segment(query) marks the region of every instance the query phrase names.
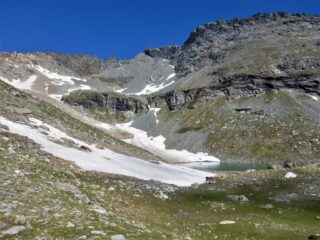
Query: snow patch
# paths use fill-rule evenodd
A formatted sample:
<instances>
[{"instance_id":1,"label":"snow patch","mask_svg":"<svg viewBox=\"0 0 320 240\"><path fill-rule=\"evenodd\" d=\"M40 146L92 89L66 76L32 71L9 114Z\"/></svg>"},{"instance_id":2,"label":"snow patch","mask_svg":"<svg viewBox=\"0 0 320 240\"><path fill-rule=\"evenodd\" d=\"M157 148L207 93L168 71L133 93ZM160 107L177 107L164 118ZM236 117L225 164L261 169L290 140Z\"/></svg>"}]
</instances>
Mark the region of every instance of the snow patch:
<instances>
[{"instance_id":1,"label":"snow patch","mask_svg":"<svg viewBox=\"0 0 320 240\"><path fill-rule=\"evenodd\" d=\"M165 142L166 138L161 135L154 137L149 137L145 131L135 128L131 126L133 121L127 123L121 124L116 124L116 127L124 131L131 133L134 137L130 139L124 140L129 143L147 150L157 155L162 157L173 161L182 163L193 162L221 162L217 157L211 156L206 153L199 152L197 153L192 153L186 150L166 149Z\"/></svg>"},{"instance_id":2,"label":"snow patch","mask_svg":"<svg viewBox=\"0 0 320 240\"><path fill-rule=\"evenodd\" d=\"M91 86L82 84L80 86L76 88L72 88L67 90L68 92L69 93L80 90L92 90Z\"/></svg>"},{"instance_id":3,"label":"snow patch","mask_svg":"<svg viewBox=\"0 0 320 240\"><path fill-rule=\"evenodd\" d=\"M158 84L154 83L146 85L145 88L143 88L140 92L132 93L130 94L139 95L145 95L150 94L156 92L157 92L162 89L169 86L175 82L173 81L169 83L162 82L164 83Z\"/></svg>"},{"instance_id":4,"label":"snow patch","mask_svg":"<svg viewBox=\"0 0 320 240\"><path fill-rule=\"evenodd\" d=\"M150 108L150 111L153 112L153 113L155 117L157 125L159 122L157 115L157 113L162 109L160 108Z\"/></svg>"},{"instance_id":5,"label":"snow patch","mask_svg":"<svg viewBox=\"0 0 320 240\"><path fill-rule=\"evenodd\" d=\"M287 173L286 174L284 177L289 179L290 178L296 178L297 176L298 175L292 172L289 172Z\"/></svg>"},{"instance_id":6,"label":"snow patch","mask_svg":"<svg viewBox=\"0 0 320 240\"><path fill-rule=\"evenodd\" d=\"M189 186L195 183L201 183L205 182L207 176L213 176L214 174L196 170L185 167L158 162L159 163L153 163L136 158L116 153L108 149L99 149L94 145L90 145L82 141L69 136L65 133L56 128L37 119L31 118L29 123L31 126L21 123L17 123L0 116L0 124L8 127L8 131L12 133L27 137L41 146L43 150L57 157L73 162L77 165L85 170L92 171L96 171L129 176L145 180L155 180L180 186ZM70 140L75 144L79 146L83 146L90 149L92 152L82 151L77 148L74 148L61 145L54 140L64 141L64 139ZM5 128L3 131L7 131Z\"/></svg>"},{"instance_id":7,"label":"snow patch","mask_svg":"<svg viewBox=\"0 0 320 240\"><path fill-rule=\"evenodd\" d=\"M35 75L31 75L27 80L23 81L22 81L19 79L12 79L11 81L7 79L0 76L0 80L7 83L8 84L19 89L26 90L30 90L37 78L37 76Z\"/></svg>"},{"instance_id":8,"label":"snow patch","mask_svg":"<svg viewBox=\"0 0 320 240\"><path fill-rule=\"evenodd\" d=\"M121 89L115 90L115 92L121 93L127 89L128 88L125 88Z\"/></svg>"},{"instance_id":9,"label":"snow patch","mask_svg":"<svg viewBox=\"0 0 320 240\"><path fill-rule=\"evenodd\" d=\"M85 85L81 84L79 87L73 88L68 89L66 94L50 94L48 95L49 97L59 101L61 101L62 97L75 91L84 90L92 90L92 89L89 85Z\"/></svg>"},{"instance_id":10,"label":"snow patch","mask_svg":"<svg viewBox=\"0 0 320 240\"><path fill-rule=\"evenodd\" d=\"M177 74L175 73L171 73L167 78L167 80L169 80L175 76Z\"/></svg>"},{"instance_id":11,"label":"snow patch","mask_svg":"<svg viewBox=\"0 0 320 240\"><path fill-rule=\"evenodd\" d=\"M313 100L318 101L319 100L318 97L313 95L309 95Z\"/></svg>"},{"instance_id":12,"label":"snow patch","mask_svg":"<svg viewBox=\"0 0 320 240\"><path fill-rule=\"evenodd\" d=\"M86 82L87 81L86 79L82 79L77 77L60 75L61 74L55 73L54 73L38 65L34 66L33 67L48 78L54 81L51 82L55 85L61 86L65 84L75 85L73 84L75 84L74 80Z\"/></svg>"},{"instance_id":13,"label":"snow patch","mask_svg":"<svg viewBox=\"0 0 320 240\"><path fill-rule=\"evenodd\" d=\"M225 220L224 221L220 221L219 224L222 225L227 225L237 223L235 221Z\"/></svg>"}]
</instances>

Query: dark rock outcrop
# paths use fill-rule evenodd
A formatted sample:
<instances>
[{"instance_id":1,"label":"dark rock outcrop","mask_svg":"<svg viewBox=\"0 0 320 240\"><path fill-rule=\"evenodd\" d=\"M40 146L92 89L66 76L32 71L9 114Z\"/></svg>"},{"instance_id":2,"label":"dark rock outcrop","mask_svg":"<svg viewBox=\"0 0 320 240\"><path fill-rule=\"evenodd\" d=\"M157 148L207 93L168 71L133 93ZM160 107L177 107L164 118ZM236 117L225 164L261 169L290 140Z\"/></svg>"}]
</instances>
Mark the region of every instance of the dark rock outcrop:
<instances>
[{"instance_id":1,"label":"dark rock outcrop","mask_svg":"<svg viewBox=\"0 0 320 240\"><path fill-rule=\"evenodd\" d=\"M185 90L174 90L155 97L148 97L148 103L152 106L160 106L166 104L170 110L179 109L185 107L192 107L193 104L199 101L206 101L221 96L225 96L229 99L237 99L242 97L257 96L271 90L291 89L304 92L320 95L320 81L318 76L310 75L305 75L289 77L268 77L244 75L237 75L229 77L223 77L214 84L209 87Z\"/></svg>"},{"instance_id":2,"label":"dark rock outcrop","mask_svg":"<svg viewBox=\"0 0 320 240\"><path fill-rule=\"evenodd\" d=\"M166 93L147 97L128 96L115 93L100 93L92 91L83 91L71 93L70 95L63 98L63 101L72 105L80 105L87 108L94 107L105 107L109 109L113 109L119 111L132 111L136 113L149 108L148 106L155 107L160 107L167 106L170 111L187 107L191 109L196 102L211 100L221 96L226 96L229 100L236 99L243 97L257 96L265 93L268 91L273 90L292 89L298 91L320 95L320 81L318 76L312 75L305 75L289 77L271 77L244 75L236 75L229 77L223 77L209 87L184 90L173 90ZM236 109L236 111L241 111L242 109Z\"/></svg>"},{"instance_id":3,"label":"dark rock outcrop","mask_svg":"<svg viewBox=\"0 0 320 240\"><path fill-rule=\"evenodd\" d=\"M170 60L171 60L176 57L180 53L181 49L181 47L176 45L172 45L174 46L169 46L157 48L151 48L145 49L144 53L149 56L155 58L164 58Z\"/></svg>"},{"instance_id":4,"label":"dark rock outcrop","mask_svg":"<svg viewBox=\"0 0 320 240\"><path fill-rule=\"evenodd\" d=\"M133 111L131 112L137 113L144 110L148 107L146 103L141 99L136 98L118 94L114 93L102 93L91 91L81 91L77 92L74 92L67 96L63 97L62 101L63 101L71 105L78 106L82 106L86 108L99 107L110 109L122 112L129 111Z\"/></svg>"}]
</instances>

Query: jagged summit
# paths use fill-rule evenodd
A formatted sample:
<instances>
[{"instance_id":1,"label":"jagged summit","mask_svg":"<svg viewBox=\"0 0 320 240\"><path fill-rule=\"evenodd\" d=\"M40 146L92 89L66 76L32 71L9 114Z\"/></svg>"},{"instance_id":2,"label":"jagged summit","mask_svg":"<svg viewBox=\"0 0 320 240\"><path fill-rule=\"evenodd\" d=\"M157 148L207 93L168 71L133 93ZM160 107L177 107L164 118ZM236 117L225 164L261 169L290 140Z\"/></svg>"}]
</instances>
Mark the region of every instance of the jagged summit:
<instances>
[{"instance_id":1,"label":"jagged summit","mask_svg":"<svg viewBox=\"0 0 320 240\"><path fill-rule=\"evenodd\" d=\"M211 86L233 76L246 75L261 77L292 77L296 74L318 75L320 62L319 50L320 46L319 28L320 16L304 14L292 14L280 12L274 13L259 13L247 18L228 20L221 20L201 25L192 31L189 37L182 46L174 45L147 49L132 59L126 60L120 60L113 58L104 60L91 55L47 53L15 54L1 53L0 59L10 59L14 62L24 61L25 64L30 63L41 66L49 71L71 76L80 77L88 79L90 87L102 91L117 91L129 94L150 94L160 90L164 93L177 89L186 90ZM26 78L31 74L19 72L22 78Z\"/></svg>"}]
</instances>

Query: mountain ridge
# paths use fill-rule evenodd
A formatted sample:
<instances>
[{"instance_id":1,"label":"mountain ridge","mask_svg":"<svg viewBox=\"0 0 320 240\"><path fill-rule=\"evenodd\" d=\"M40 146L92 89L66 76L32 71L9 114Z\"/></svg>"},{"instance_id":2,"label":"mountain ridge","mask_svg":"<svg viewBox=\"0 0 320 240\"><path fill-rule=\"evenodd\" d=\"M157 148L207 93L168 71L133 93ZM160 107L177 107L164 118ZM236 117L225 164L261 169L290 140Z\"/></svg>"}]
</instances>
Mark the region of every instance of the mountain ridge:
<instances>
[{"instance_id":1,"label":"mountain ridge","mask_svg":"<svg viewBox=\"0 0 320 240\"><path fill-rule=\"evenodd\" d=\"M114 124L132 121L133 125L146 132L147 136L156 137L161 136L165 137L165 146L170 149L187 150L193 152L208 152L214 156L217 152L219 158L225 161L239 159L243 161L260 158L264 161L272 161L279 147L287 146L289 139L283 139L280 145L276 146L276 136L273 135L261 145L257 146L254 139L240 138L246 129L251 129L249 124L241 120L234 109L249 109L245 116L257 124L256 129L266 134L260 126L265 125L271 128L281 122L286 125L285 118L290 118L286 121L304 131L306 126L299 125L291 111L305 118L305 123L320 125L315 113L320 109L317 103L320 92L320 40L319 29L320 15L280 13L257 14L244 19L223 20L201 25L192 31L183 46L171 46L148 49L129 60L119 60L115 58L103 60L93 56L79 55L63 55L52 53L20 54L0 54L0 75L6 82L38 92L55 99L62 100L91 117ZM244 130L232 129L227 134L231 146L219 144L216 138L210 132L222 133L224 125L230 124L234 121L240 121ZM304 156L310 161L317 151L308 153L301 148ZM278 162L288 158L291 153L287 152L281 157ZM304 135L305 146L313 139ZM198 144L193 144L193 135L197 138ZM294 145L301 141L295 135ZM149 113L154 111L156 119ZM207 112L198 112L197 108L201 109ZM218 124L220 118L225 119ZM244 140L246 144L238 144ZM307 131L310 136L315 134ZM248 145L251 150L247 153ZM219 111L218 115L212 111ZM184 122L178 121L182 117ZM224 103L220 106L218 102Z\"/></svg>"}]
</instances>

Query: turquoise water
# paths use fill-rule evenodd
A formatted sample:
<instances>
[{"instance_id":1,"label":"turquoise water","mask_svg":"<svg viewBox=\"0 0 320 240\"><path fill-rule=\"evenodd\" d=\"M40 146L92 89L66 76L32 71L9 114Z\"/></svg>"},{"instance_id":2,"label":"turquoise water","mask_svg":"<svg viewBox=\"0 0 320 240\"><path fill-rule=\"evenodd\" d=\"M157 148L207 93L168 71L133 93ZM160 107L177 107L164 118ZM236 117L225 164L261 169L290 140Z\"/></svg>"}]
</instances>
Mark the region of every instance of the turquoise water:
<instances>
[{"instance_id":1,"label":"turquoise water","mask_svg":"<svg viewBox=\"0 0 320 240\"><path fill-rule=\"evenodd\" d=\"M225 162L219 162L221 163L213 162L194 162L190 163L187 163L183 165L194 169L212 172L219 171L244 171L250 169L260 170L267 169L268 164L264 163L253 163L233 162L229 163Z\"/></svg>"}]
</instances>

